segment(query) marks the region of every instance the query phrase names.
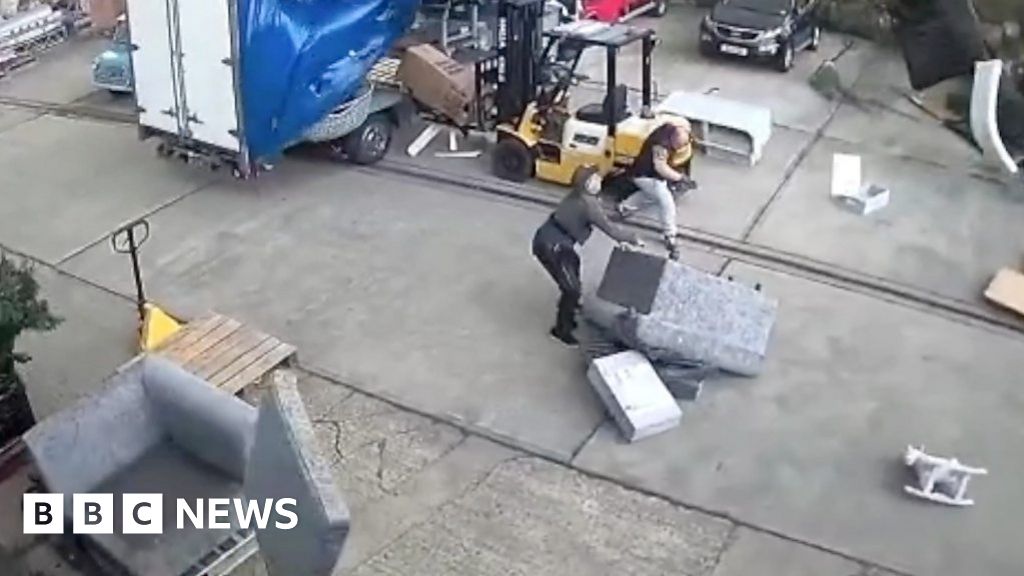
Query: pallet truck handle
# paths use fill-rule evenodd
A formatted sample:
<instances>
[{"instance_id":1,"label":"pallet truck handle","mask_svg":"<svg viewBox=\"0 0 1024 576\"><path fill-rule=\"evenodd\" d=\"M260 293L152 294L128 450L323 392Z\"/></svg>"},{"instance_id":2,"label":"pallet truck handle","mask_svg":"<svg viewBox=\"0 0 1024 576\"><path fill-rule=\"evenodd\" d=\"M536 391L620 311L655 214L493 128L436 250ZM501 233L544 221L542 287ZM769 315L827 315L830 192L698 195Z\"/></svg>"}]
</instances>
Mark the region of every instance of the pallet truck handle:
<instances>
[{"instance_id":1,"label":"pallet truck handle","mask_svg":"<svg viewBox=\"0 0 1024 576\"><path fill-rule=\"evenodd\" d=\"M115 252L130 255L134 280L136 291L136 302L140 323L140 331L145 321L145 305L146 301L137 249L148 240L150 233L150 227L148 221L144 219L139 219L128 223L117 229L111 234L111 245Z\"/></svg>"},{"instance_id":2,"label":"pallet truck handle","mask_svg":"<svg viewBox=\"0 0 1024 576\"><path fill-rule=\"evenodd\" d=\"M114 251L118 253L129 254L136 250L148 240L150 233L150 227L148 221L144 219L139 219L124 225L114 231L111 236L111 244Z\"/></svg>"}]
</instances>

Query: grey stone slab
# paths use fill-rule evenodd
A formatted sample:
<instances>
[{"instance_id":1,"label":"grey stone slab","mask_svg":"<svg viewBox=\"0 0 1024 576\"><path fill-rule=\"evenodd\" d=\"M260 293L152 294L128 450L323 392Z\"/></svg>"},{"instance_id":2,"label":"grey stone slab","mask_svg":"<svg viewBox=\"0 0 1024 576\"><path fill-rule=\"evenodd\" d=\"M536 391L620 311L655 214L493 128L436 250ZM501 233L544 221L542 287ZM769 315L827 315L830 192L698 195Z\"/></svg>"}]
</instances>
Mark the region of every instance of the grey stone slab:
<instances>
[{"instance_id":1,"label":"grey stone slab","mask_svg":"<svg viewBox=\"0 0 1024 576\"><path fill-rule=\"evenodd\" d=\"M683 501L727 513L757 525L908 573L955 576L1016 574L1024 561L1024 554L1014 542L1015 519L1024 512L1015 475L1017 462L1024 462L1024 444L1018 416L1024 397L1014 375L1024 368L1024 340L1001 333L990 332L831 287L735 263L726 272L746 282L762 282L766 293L780 298L780 313L763 375L755 379L717 380L706 387L699 401L689 405L681 427L632 447L622 444L613 428L606 425L579 455L576 465ZM923 504L902 494L905 470L899 457L908 442L924 443L929 449L993 468L1000 462L1004 468L972 486L978 504L968 511Z\"/></svg>"},{"instance_id":2,"label":"grey stone slab","mask_svg":"<svg viewBox=\"0 0 1024 576\"><path fill-rule=\"evenodd\" d=\"M182 165L157 158L150 143L139 142L134 127L45 116L0 132L0 190L4 191L4 206L0 213L0 243L53 263L78 248L100 239L123 222L143 214L194 190L211 179L210 174L183 169ZM121 261L123 274L131 277L130 265L126 257ZM109 244L104 244L103 249L110 252Z\"/></svg>"},{"instance_id":3,"label":"grey stone slab","mask_svg":"<svg viewBox=\"0 0 1024 576\"><path fill-rule=\"evenodd\" d=\"M778 307L777 301L762 294L755 288L676 262L633 251L615 250L597 295L603 298L613 298L615 285L630 282L633 293L613 302L632 310L625 319L609 327L618 332L623 340L652 359L678 362L701 361L734 373L752 376L760 371ZM652 286L655 294L648 294Z\"/></svg>"},{"instance_id":4,"label":"grey stone slab","mask_svg":"<svg viewBox=\"0 0 1024 576\"><path fill-rule=\"evenodd\" d=\"M33 361L20 368L34 413L39 420L70 405L91 393L100 390L104 382L117 368L135 355L137 349L138 319L136 310L131 302L47 268L36 267L36 277L40 283L42 296L50 301L51 309L65 321L53 331L42 333L25 333L19 341L19 348L33 356Z\"/></svg>"},{"instance_id":5,"label":"grey stone slab","mask_svg":"<svg viewBox=\"0 0 1024 576\"><path fill-rule=\"evenodd\" d=\"M748 576L753 574L768 573L789 576L861 576L862 568L859 564L835 555L773 536L740 527L734 537L734 541L724 553L712 576Z\"/></svg>"},{"instance_id":6,"label":"grey stone slab","mask_svg":"<svg viewBox=\"0 0 1024 576\"><path fill-rule=\"evenodd\" d=\"M600 421L602 409L586 383L577 351L556 345L545 335L554 318L557 289L528 251L531 236L547 215L543 211L339 166L311 161L289 161L258 182L210 187L152 217L153 235L141 253L151 298L172 310L195 314L211 308L247 321L299 347L301 361L323 369L342 380L564 458ZM68 263L69 268L119 290L132 291L124 261L99 245ZM604 271L590 259L584 263L585 274Z\"/></svg>"},{"instance_id":7,"label":"grey stone slab","mask_svg":"<svg viewBox=\"0 0 1024 576\"><path fill-rule=\"evenodd\" d=\"M73 39L41 54L36 61L17 70L0 80L0 95L38 101L63 104L72 102L94 91L91 81L91 65L94 58L107 47L109 40L98 37L89 38L82 37Z\"/></svg>"},{"instance_id":8,"label":"grey stone slab","mask_svg":"<svg viewBox=\"0 0 1024 576\"><path fill-rule=\"evenodd\" d=\"M866 153L861 147L824 139L810 152L752 237L754 242L968 302L980 302L982 290L1000 267L1018 265L1024 230L1018 224L1024 216L1024 196L991 181L973 178L960 170L904 158ZM892 197L887 207L865 218L840 207L830 197L832 158L835 153L862 154L864 180L890 188Z\"/></svg>"},{"instance_id":9,"label":"grey stone slab","mask_svg":"<svg viewBox=\"0 0 1024 576\"><path fill-rule=\"evenodd\" d=\"M730 531L729 523L622 489L610 483L594 480L559 466L534 459L514 459L496 467L476 485L352 572L355 576L400 574L501 575L543 576L568 574L621 575L658 574L695 575L709 573Z\"/></svg>"}]
</instances>

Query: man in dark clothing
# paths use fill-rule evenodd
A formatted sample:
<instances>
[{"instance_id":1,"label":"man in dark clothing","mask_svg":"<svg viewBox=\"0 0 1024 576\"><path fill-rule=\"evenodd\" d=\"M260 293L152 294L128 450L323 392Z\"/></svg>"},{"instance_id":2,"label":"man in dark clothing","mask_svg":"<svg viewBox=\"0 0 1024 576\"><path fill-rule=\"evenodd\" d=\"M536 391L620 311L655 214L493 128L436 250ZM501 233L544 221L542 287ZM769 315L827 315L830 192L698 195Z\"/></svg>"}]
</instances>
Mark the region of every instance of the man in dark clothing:
<instances>
[{"instance_id":1,"label":"man in dark clothing","mask_svg":"<svg viewBox=\"0 0 1024 576\"><path fill-rule=\"evenodd\" d=\"M640 239L634 234L612 224L602 209L598 195L601 189L601 176L595 168L587 167L581 169L574 180L573 189L535 234L532 249L534 255L559 287L561 294L558 304L556 323L549 333L555 338L568 345L574 345L578 342L573 334L576 326L576 314L581 296L580 261L575 246L586 243L595 225L616 241L636 247L642 246Z\"/></svg>"},{"instance_id":2,"label":"man in dark clothing","mask_svg":"<svg viewBox=\"0 0 1024 576\"><path fill-rule=\"evenodd\" d=\"M654 130L643 143L639 154L627 173L639 190L617 206L620 216L624 219L649 206L654 205L658 206L659 219L662 225L665 243L673 260L678 258L676 209L675 200L670 185L678 187L685 191L693 189L696 185L684 171L679 171L670 165L670 159L689 145L689 136L684 127L673 123L665 123Z\"/></svg>"}]
</instances>

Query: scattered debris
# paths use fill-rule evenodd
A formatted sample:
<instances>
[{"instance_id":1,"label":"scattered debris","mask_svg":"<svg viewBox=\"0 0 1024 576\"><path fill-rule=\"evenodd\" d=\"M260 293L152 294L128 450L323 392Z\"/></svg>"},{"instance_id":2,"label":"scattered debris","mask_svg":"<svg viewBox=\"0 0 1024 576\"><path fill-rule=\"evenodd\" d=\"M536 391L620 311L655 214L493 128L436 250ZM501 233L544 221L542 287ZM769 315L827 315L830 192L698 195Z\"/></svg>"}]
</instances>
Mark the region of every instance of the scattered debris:
<instances>
[{"instance_id":1,"label":"scattered debris","mask_svg":"<svg viewBox=\"0 0 1024 576\"><path fill-rule=\"evenodd\" d=\"M987 299L1024 316L1024 274L1016 270L1005 268L998 272L989 285L984 294Z\"/></svg>"},{"instance_id":2,"label":"scattered debris","mask_svg":"<svg viewBox=\"0 0 1024 576\"><path fill-rule=\"evenodd\" d=\"M833 161L831 192L831 196L862 215L868 215L883 208L889 204L890 198L890 192L887 188L869 183L862 183L861 156L842 154L834 154Z\"/></svg>"},{"instance_id":3,"label":"scattered debris","mask_svg":"<svg viewBox=\"0 0 1024 576\"><path fill-rule=\"evenodd\" d=\"M676 400L693 402L698 399L705 381L721 374L717 368L707 363L698 361L682 361L668 362L653 360L651 364L660 379L668 390ZM584 358L588 363L600 358L629 350L627 346L618 340L609 332L591 320L585 319L576 333L579 341L579 346Z\"/></svg>"},{"instance_id":4,"label":"scattered debris","mask_svg":"<svg viewBox=\"0 0 1024 576\"><path fill-rule=\"evenodd\" d=\"M946 458L929 455L923 451L923 447L908 446L904 455L904 463L915 470L918 480L918 486L904 485L905 493L938 503L955 506L972 506L974 501L965 497L969 481L972 476L988 475L987 469L965 466L955 458Z\"/></svg>"},{"instance_id":5,"label":"scattered debris","mask_svg":"<svg viewBox=\"0 0 1024 576\"><path fill-rule=\"evenodd\" d=\"M631 442L649 437L677 426L681 419L682 414L676 402L656 373L647 358L635 351L627 351L596 359L591 364L587 374L589 380L626 439Z\"/></svg>"}]
</instances>

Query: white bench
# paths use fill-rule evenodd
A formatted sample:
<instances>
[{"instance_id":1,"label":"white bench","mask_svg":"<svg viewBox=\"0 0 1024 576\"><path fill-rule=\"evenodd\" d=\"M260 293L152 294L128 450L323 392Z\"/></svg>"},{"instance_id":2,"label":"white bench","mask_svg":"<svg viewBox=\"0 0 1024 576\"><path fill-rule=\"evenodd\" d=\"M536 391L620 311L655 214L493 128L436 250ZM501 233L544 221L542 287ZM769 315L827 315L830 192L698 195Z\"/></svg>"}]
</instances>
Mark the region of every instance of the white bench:
<instances>
[{"instance_id":1,"label":"white bench","mask_svg":"<svg viewBox=\"0 0 1024 576\"><path fill-rule=\"evenodd\" d=\"M719 151L744 157L752 167L759 161L772 132L772 117L770 109L711 95L677 91L670 94L657 107L658 112L682 116L688 119L694 127L698 143L710 151ZM738 135L740 142L735 142Z\"/></svg>"}]
</instances>

